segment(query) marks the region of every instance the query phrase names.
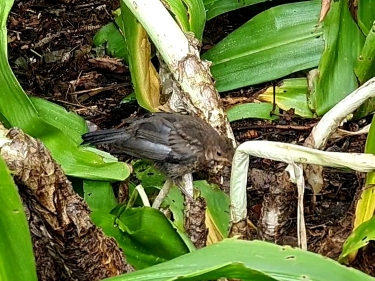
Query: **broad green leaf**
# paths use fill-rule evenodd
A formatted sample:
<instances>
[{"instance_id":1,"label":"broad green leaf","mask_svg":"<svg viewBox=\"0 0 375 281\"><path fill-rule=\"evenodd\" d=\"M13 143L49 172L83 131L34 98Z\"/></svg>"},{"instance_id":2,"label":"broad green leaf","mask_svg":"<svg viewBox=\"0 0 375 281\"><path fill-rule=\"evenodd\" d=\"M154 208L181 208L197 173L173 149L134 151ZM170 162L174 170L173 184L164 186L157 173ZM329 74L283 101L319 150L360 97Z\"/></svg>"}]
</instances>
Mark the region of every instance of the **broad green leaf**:
<instances>
[{"instance_id":1,"label":"broad green leaf","mask_svg":"<svg viewBox=\"0 0 375 281\"><path fill-rule=\"evenodd\" d=\"M165 176L156 169L155 168L150 161L142 160L137 160L132 163L135 176L140 180L143 187L145 188L146 192L150 192L150 187L154 192L155 188L161 189L165 182ZM173 224L175 225L179 232L184 232L184 218L183 220L184 212L184 198L182 194L180 189L174 185L170 190L162 205L164 207L169 207L169 208L173 215Z\"/></svg>"},{"instance_id":2,"label":"broad green leaf","mask_svg":"<svg viewBox=\"0 0 375 281\"><path fill-rule=\"evenodd\" d=\"M109 214L112 209L116 207L117 203L112 187L112 186L109 182L84 180L83 186L84 190L84 198L91 210L97 212L101 212L105 214Z\"/></svg>"},{"instance_id":3,"label":"broad green leaf","mask_svg":"<svg viewBox=\"0 0 375 281\"><path fill-rule=\"evenodd\" d=\"M120 103L130 103L138 101L136 100L136 96L134 92L128 95L124 98L122 99Z\"/></svg>"},{"instance_id":4,"label":"broad green leaf","mask_svg":"<svg viewBox=\"0 0 375 281\"><path fill-rule=\"evenodd\" d=\"M98 46L104 45L107 54L113 57L122 58L128 65L128 51L126 47L125 41L122 28L122 19L121 15L116 17L115 21L116 25L113 23L109 23L101 28L95 35L93 38L93 45ZM120 27L121 31L118 29Z\"/></svg>"},{"instance_id":5,"label":"broad green leaf","mask_svg":"<svg viewBox=\"0 0 375 281\"><path fill-rule=\"evenodd\" d=\"M194 246L186 234L178 230L177 232L172 229L171 224L162 213L154 209L150 208L145 212L139 209L129 209L124 211L125 208L118 206L118 211L122 210L122 219L126 219L125 224L114 215L98 209L91 213L91 217L96 226L100 227L106 235L114 238L124 252L127 260L131 265L138 269L145 268L181 255L191 251L195 250ZM129 212L131 213L128 221ZM155 215L156 211L160 213ZM131 221L133 219L136 221Z\"/></svg>"},{"instance_id":6,"label":"broad green leaf","mask_svg":"<svg viewBox=\"0 0 375 281\"><path fill-rule=\"evenodd\" d=\"M306 78L295 78L291 79L286 79L282 81L282 84L275 87L276 101L277 106L282 109L286 111L290 109L294 109L295 114L307 118L313 118L314 116L308 106L307 101L307 97L308 87ZM269 87L266 91L258 96L259 100L264 102L273 103L273 87Z\"/></svg>"},{"instance_id":7,"label":"broad green leaf","mask_svg":"<svg viewBox=\"0 0 375 281\"><path fill-rule=\"evenodd\" d=\"M271 116L271 112L273 108L273 105L269 103L246 103L242 104L239 104L234 106L230 108L226 111L228 119L231 122L248 118L253 118L270 120L274 120L278 118L277 116ZM275 114L279 112L277 108Z\"/></svg>"},{"instance_id":8,"label":"broad green leaf","mask_svg":"<svg viewBox=\"0 0 375 281\"><path fill-rule=\"evenodd\" d=\"M148 207L126 209L119 205L114 208L116 214L120 213L119 217L108 212L113 203L112 195L110 189L104 185L98 186L88 186L96 182L91 182L86 185L85 192L91 190L90 195L85 194L85 197L92 211L91 217L96 226L102 228L105 234L114 238L124 252L129 263L137 269L145 268L171 259L189 252L189 249L186 243L191 243L191 241L184 242L186 238L186 234L178 232L168 220L162 212ZM99 197L102 195L108 198L102 202ZM101 188L98 192L94 189Z\"/></svg>"},{"instance_id":9,"label":"broad green leaf","mask_svg":"<svg viewBox=\"0 0 375 281\"><path fill-rule=\"evenodd\" d=\"M96 226L101 228L106 235L114 238L118 243L121 249L125 252L128 248L130 241L124 237L122 232L120 231L115 223L117 217L110 212L116 207L120 208L116 201L111 184L108 182L95 181L85 180L83 185L84 193L84 198L88 205L91 211L90 217ZM126 251L126 257L128 254Z\"/></svg>"},{"instance_id":10,"label":"broad green leaf","mask_svg":"<svg viewBox=\"0 0 375 281\"><path fill-rule=\"evenodd\" d=\"M133 280L142 281L151 280L155 281L176 280L215 280L222 277L233 278L244 280L273 280L296 281L304 280L325 281L329 280L342 281L354 280L357 281L374 281L374 278L358 270L341 265L337 262L326 257L296 248L292 248L288 246L280 246L270 243L259 241L247 241L241 240L227 239L216 244L201 249L161 264L146 269L116 277L105 279L107 281L120 281Z\"/></svg>"},{"instance_id":11,"label":"broad green leaf","mask_svg":"<svg viewBox=\"0 0 375 281\"><path fill-rule=\"evenodd\" d=\"M137 249L130 247L131 242L129 238L123 235L123 232L119 229L117 224L115 223L117 218L113 215L108 213L97 211L93 211L90 216L96 226L101 228L106 235L114 238L117 242L125 254L127 260L130 264L134 266L138 263L142 263L142 260L136 260L137 254L139 258Z\"/></svg>"},{"instance_id":12,"label":"broad green leaf","mask_svg":"<svg viewBox=\"0 0 375 281\"><path fill-rule=\"evenodd\" d=\"M100 157L91 152L87 152L79 149L78 135L82 130L82 124L78 125L79 121L76 121L80 118L64 111L55 109L59 106L51 105L53 110L48 110L44 102L37 101L38 105L41 109L40 114L37 108L23 90L10 68L7 59L7 42L6 21L9 11L5 6L6 2L0 1L0 17L1 21L0 32L0 81L3 81L2 88L0 92L0 115L7 120L8 125L22 129L26 133L39 139L44 143L51 153L53 157L62 167L65 173L72 176L92 179L115 180L124 180L129 174L129 168L123 163L114 163L104 164ZM65 114L65 116L56 116L61 114ZM69 127L72 132L67 132Z\"/></svg>"},{"instance_id":13,"label":"broad green leaf","mask_svg":"<svg viewBox=\"0 0 375 281\"><path fill-rule=\"evenodd\" d=\"M36 269L31 240L25 212L18 193L18 190L13 181L4 159L0 155L0 230L0 279L5 281L9 280L16 281L31 280L37 280ZM0 4L0 9L10 9L12 1L6 1Z\"/></svg>"},{"instance_id":14,"label":"broad green leaf","mask_svg":"<svg viewBox=\"0 0 375 281\"><path fill-rule=\"evenodd\" d=\"M358 87L357 79L354 73L354 65L364 42L364 37L353 20L348 7L348 0L336 1L331 2L331 7L324 21L324 31L325 49L319 64L319 74L315 86L315 90L311 95L311 102L312 108L320 117L346 96Z\"/></svg>"},{"instance_id":15,"label":"broad green leaf","mask_svg":"<svg viewBox=\"0 0 375 281\"><path fill-rule=\"evenodd\" d=\"M314 67L318 65L324 46L322 35L321 26L317 27L321 1L307 1L303 2L281 5L267 10L256 16L229 35L201 57L212 62L211 71L216 81L216 87L220 92L260 83L280 78L294 72Z\"/></svg>"},{"instance_id":16,"label":"broad green leaf","mask_svg":"<svg viewBox=\"0 0 375 281\"><path fill-rule=\"evenodd\" d=\"M356 63L355 68L355 72L361 85L369 79L375 76L375 0L364 0L358 2L357 22L363 33L367 35L366 40L360 55ZM375 107L374 103L375 99L373 98L367 101L356 111L354 115L354 119L359 119L365 116L374 111Z\"/></svg>"},{"instance_id":17,"label":"broad green leaf","mask_svg":"<svg viewBox=\"0 0 375 281\"><path fill-rule=\"evenodd\" d=\"M189 250L189 252L197 250L196 248L190 239L187 235L185 231L184 224L184 212L185 208L184 201L184 197L181 191L178 187L174 185L170 190L162 205L163 208L168 207L171 212L173 216L172 215L173 220L171 221L176 229L181 238L185 243Z\"/></svg>"},{"instance_id":18,"label":"broad green leaf","mask_svg":"<svg viewBox=\"0 0 375 281\"><path fill-rule=\"evenodd\" d=\"M194 33L195 37L201 42L206 21L206 14L205 7L202 1L203 0L182 0L187 9L187 16L189 24L189 31Z\"/></svg>"},{"instance_id":19,"label":"broad green leaf","mask_svg":"<svg viewBox=\"0 0 375 281\"><path fill-rule=\"evenodd\" d=\"M237 9L256 4L267 1L268 0L235 0L237 1L231 0L203 0L206 10L207 16L207 20L209 20L217 16Z\"/></svg>"},{"instance_id":20,"label":"broad green leaf","mask_svg":"<svg viewBox=\"0 0 375 281\"><path fill-rule=\"evenodd\" d=\"M365 153L368 153L375 154L375 115L373 115L373 117L368 135L366 141L365 149ZM371 180L367 183L370 184L375 184L375 173L373 172L369 172L371 173L367 173L367 180Z\"/></svg>"},{"instance_id":21,"label":"broad green leaf","mask_svg":"<svg viewBox=\"0 0 375 281\"><path fill-rule=\"evenodd\" d=\"M230 219L230 201L229 196L217 187L213 185L208 184L207 181L194 181L194 187L200 191L201 195L205 200L207 205L206 220L208 219L213 223L214 229L209 228L209 232L214 231L214 233L209 233L209 235L212 239L212 235L221 236L221 238L227 238L229 233ZM217 240L222 240L219 236ZM211 241L216 243L216 241Z\"/></svg>"},{"instance_id":22,"label":"broad green leaf","mask_svg":"<svg viewBox=\"0 0 375 281\"><path fill-rule=\"evenodd\" d=\"M61 106L40 98L34 97L30 97L31 101L35 107L40 117L41 117L45 120L48 120L49 124L61 130L65 135L69 135L75 143L81 143L82 141L81 135L87 132L87 128L86 121L80 116L72 112L68 112L65 108Z\"/></svg>"},{"instance_id":23,"label":"broad green leaf","mask_svg":"<svg viewBox=\"0 0 375 281\"><path fill-rule=\"evenodd\" d=\"M341 261L347 263L351 262L355 258L356 252L362 246L358 246L356 249L353 245L364 245L362 244L357 244L361 242L355 240L361 239L368 238L363 236L359 237L363 232L366 228L362 225L374 217L375 207L375 172L370 172L366 174L366 179L363 190L356 205L355 218L353 225L354 230L350 237L348 237L346 243L350 244L348 245L344 244L344 248L341 254ZM365 149L365 153L370 153L375 154L375 117L373 117L369 133L367 137ZM361 231L356 229L361 227ZM371 223L367 225L373 225Z\"/></svg>"},{"instance_id":24,"label":"broad green leaf","mask_svg":"<svg viewBox=\"0 0 375 281\"><path fill-rule=\"evenodd\" d=\"M121 7L122 24L121 28L125 33L126 43L129 54L129 64L133 86L139 105L152 112L158 111L160 95L160 84L157 72L151 61L151 47L147 33L123 1L120 1Z\"/></svg>"},{"instance_id":25,"label":"broad green leaf","mask_svg":"<svg viewBox=\"0 0 375 281\"><path fill-rule=\"evenodd\" d=\"M180 27L184 32L189 31L189 25L187 11L182 1L183 0L168 0L165 2L169 4L164 6L166 6L166 7L173 16Z\"/></svg>"},{"instance_id":26,"label":"broad green leaf","mask_svg":"<svg viewBox=\"0 0 375 281\"><path fill-rule=\"evenodd\" d=\"M358 10L357 12L358 24L364 34L367 35L372 27L375 20L375 0L360 0L362 1L358 1Z\"/></svg>"},{"instance_id":27,"label":"broad green leaf","mask_svg":"<svg viewBox=\"0 0 375 281\"><path fill-rule=\"evenodd\" d=\"M135 175L142 183L142 186L146 189L150 187L162 187L165 181L165 177L161 172L157 170L151 162L152 161L142 160L137 160L132 163Z\"/></svg>"},{"instance_id":28,"label":"broad green leaf","mask_svg":"<svg viewBox=\"0 0 375 281\"><path fill-rule=\"evenodd\" d=\"M229 200L226 195L219 190L213 190L211 186L205 181L195 181L193 185L201 191L202 195L207 201L207 206L214 220L215 225L219 228L220 233L226 238L229 224ZM138 160L133 163L133 166L135 175L141 182L143 187L146 189L150 187L154 187L161 188L165 181L165 177L159 172L147 161L142 160ZM183 220L184 202L184 198L180 190L175 186L173 186L167 196L162 206L168 206L173 214L173 223L180 232L184 232ZM218 207L220 211L216 211Z\"/></svg>"},{"instance_id":29,"label":"broad green leaf","mask_svg":"<svg viewBox=\"0 0 375 281\"><path fill-rule=\"evenodd\" d=\"M184 32L193 32L196 38L201 42L202 40L203 32L206 20L206 13L205 8L201 0L165 0L165 6L173 16L176 21L180 27Z\"/></svg>"},{"instance_id":30,"label":"broad green leaf","mask_svg":"<svg viewBox=\"0 0 375 281\"><path fill-rule=\"evenodd\" d=\"M343 250L339 258L339 262L345 262L345 258L351 253L367 245L370 241L374 241L375 239L375 216L371 216L373 217L364 222L356 228L346 240L343 246Z\"/></svg>"},{"instance_id":31,"label":"broad green leaf","mask_svg":"<svg viewBox=\"0 0 375 281\"><path fill-rule=\"evenodd\" d=\"M184 197L181 192L181 191L177 186L173 186L165 199L163 205L161 206L169 206L169 208L173 215L173 222L177 229L182 232L184 231Z\"/></svg>"},{"instance_id":32,"label":"broad green leaf","mask_svg":"<svg viewBox=\"0 0 375 281\"><path fill-rule=\"evenodd\" d=\"M371 78L375 76L375 21L372 30L371 28L366 38L366 40L362 50L358 58L354 69L359 81L362 84Z\"/></svg>"},{"instance_id":33,"label":"broad green leaf","mask_svg":"<svg viewBox=\"0 0 375 281\"><path fill-rule=\"evenodd\" d=\"M93 152L94 153L101 157L102 157L102 161L105 163L109 163L118 162L118 159L114 156L109 153L98 149L93 147L85 146L81 148L83 149L81 150Z\"/></svg>"},{"instance_id":34,"label":"broad green leaf","mask_svg":"<svg viewBox=\"0 0 375 281\"><path fill-rule=\"evenodd\" d=\"M188 248L170 221L166 218L164 214L157 210L149 207L144 207L140 208L134 208L125 210L116 221L120 229L123 233L124 239L129 240L129 242L124 251L129 262L138 269L146 267L169 260L189 252Z\"/></svg>"},{"instance_id":35,"label":"broad green leaf","mask_svg":"<svg viewBox=\"0 0 375 281\"><path fill-rule=\"evenodd\" d=\"M182 194L180 189L174 185L170 190L162 205L164 207L169 207L169 208L173 215L173 220L172 222L181 238L189 249L191 251L195 250L195 247L187 236L184 229L184 198ZM149 161L143 160L137 160L133 162L133 167L135 175L140 181L146 192L150 193L150 187L154 192L155 188L161 189L165 183L165 179L164 175L159 172Z\"/></svg>"}]
</instances>

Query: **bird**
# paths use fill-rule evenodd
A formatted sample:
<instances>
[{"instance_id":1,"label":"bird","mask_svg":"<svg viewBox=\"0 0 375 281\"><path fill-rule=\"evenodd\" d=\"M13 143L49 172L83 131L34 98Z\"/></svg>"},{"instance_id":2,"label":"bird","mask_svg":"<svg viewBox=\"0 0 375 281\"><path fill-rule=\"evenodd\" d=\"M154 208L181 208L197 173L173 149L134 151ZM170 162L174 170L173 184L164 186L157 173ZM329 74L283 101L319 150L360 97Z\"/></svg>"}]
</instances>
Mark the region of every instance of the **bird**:
<instances>
[{"instance_id":1,"label":"bird","mask_svg":"<svg viewBox=\"0 0 375 281\"><path fill-rule=\"evenodd\" d=\"M83 144L97 145L100 144L109 144L112 148L114 153L123 154L127 154L134 157L151 160L154 164L156 168L168 178L177 184L180 182L182 177L187 174L202 171L207 171L211 174L216 175L226 166L230 166L234 152L234 148L229 138L221 135L210 125L202 119L196 116L178 114L178 113L157 112L145 114L143 117L130 121L126 121L131 125L121 129L110 129L91 132L82 135Z\"/></svg>"}]
</instances>

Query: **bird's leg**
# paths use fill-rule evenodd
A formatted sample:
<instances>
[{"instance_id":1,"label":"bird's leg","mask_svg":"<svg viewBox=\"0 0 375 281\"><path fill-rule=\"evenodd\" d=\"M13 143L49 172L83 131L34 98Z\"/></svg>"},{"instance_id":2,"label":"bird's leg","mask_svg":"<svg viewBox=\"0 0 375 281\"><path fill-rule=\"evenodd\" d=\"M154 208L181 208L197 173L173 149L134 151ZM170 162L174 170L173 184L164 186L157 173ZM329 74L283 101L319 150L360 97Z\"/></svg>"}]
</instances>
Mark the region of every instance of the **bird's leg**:
<instances>
[{"instance_id":1,"label":"bird's leg","mask_svg":"<svg viewBox=\"0 0 375 281\"><path fill-rule=\"evenodd\" d=\"M181 190L185 195L188 199L193 199L193 180L192 175L190 172L189 174L185 174L182 178L175 181L175 183ZM168 178L157 196L154 201L152 207L156 209L159 209L162 203L168 194L173 184L173 181L169 179Z\"/></svg>"},{"instance_id":2,"label":"bird's leg","mask_svg":"<svg viewBox=\"0 0 375 281\"><path fill-rule=\"evenodd\" d=\"M162 203L168 194L173 184L172 180L168 179L167 179L159 193L155 199L152 205L153 208L158 209L159 209Z\"/></svg>"},{"instance_id":3,"label":"bird's leg","mask_svg":"<svg viewBox=\"0 0 375 281\"><path fill-rule=\"evenodd\" d=\"M185 195L187 198L192 199L193 199L193 181L192 174L190 173L183 175L181 179L178 181L176 181L176 184L181 190Z\"/></svg>"}]
</instances>

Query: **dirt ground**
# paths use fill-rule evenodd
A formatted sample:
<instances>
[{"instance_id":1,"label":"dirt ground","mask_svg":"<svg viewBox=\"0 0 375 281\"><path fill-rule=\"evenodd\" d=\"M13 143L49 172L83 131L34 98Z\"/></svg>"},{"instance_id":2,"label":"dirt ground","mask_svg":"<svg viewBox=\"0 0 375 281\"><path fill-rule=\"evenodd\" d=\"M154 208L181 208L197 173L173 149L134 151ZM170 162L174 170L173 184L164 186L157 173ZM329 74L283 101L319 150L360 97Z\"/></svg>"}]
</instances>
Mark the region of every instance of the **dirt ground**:
<instances>
[{"instance_id":1,"label":"dirt ground","mask_svg":"<svg viewBox=\"0 0 375 281\"><path fill-rule=\"evenodd\" d=\"M130 75L127 67L119 61L111 60L119 66L109 69L104 65L99 64L97 58L101 56L98 51L92 47L92 38L99 28L113 20L112 11L118 7L118 1L98 0L85 1L63 0L56 2L39 0L16 1L8 20L9 54L9 62L14 72L25 91L31 95L45 98L81 115L101 128L115 127L121 124L121 120L133 114L141 114L145 110L138 108L136 103L119 104L121 100L132 92ZM325 187L322 193L317 196L314 204L311 190L307 189L305 197L305 215L309 250L336 259L341 251L343 243L351 231L355 202L364 181L364 174L328 169L325 172ZM303 120L286 115L275 122L252 120L245 120L231 123L238 142L250 140L270 140L291 143L302 144L310 132L317 120ZM285 164L264 159L252 158L249 171L248 210L250 220L259 227L262 205L265 199L281 203L284 199L273 198L270 194L270 186L260 184L263 179L259 179L265 174L275 176L285 168ZM205 36L206 48L218 41L235 28L250 18L249 14L234 12L208 22ZM294 208L287 212L288 216L283 223L282 231L273 237L275 243L296 245L296 214ZM337 151L363 152L366 136L344 138L329 144L329 149ZM256 87L243 89L223 95L224 106L228 106L237 98L241 97L242 102L253 101L266 85ZM361 252L355 266L367 273L375 275L372 265L374 261L371 244L365 252ZM345 129L354 131L372 121L368 118L360 121L346 124ZM296 201L296 194L292 191L289 195Z\"/></svg>"}]
</instances>

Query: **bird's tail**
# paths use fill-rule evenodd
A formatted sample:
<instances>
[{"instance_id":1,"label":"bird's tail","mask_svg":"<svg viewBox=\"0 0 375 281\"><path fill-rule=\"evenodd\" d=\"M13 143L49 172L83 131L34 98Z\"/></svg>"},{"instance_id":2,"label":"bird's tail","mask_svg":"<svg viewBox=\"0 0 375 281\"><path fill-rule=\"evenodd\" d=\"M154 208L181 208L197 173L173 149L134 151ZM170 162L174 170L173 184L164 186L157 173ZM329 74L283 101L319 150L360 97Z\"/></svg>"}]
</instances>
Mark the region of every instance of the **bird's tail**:
<instances>
[{"instance_id":1,"label":"bird's tail","mask_svg":"<svg viewBox=\"0 0 375 281\"><path fill-rule=\"evenodd\" d=\"M114 129L110 129L108 130L103 130L86 133L87 134L82 135L83 143L81 144L90 144L94 145L107 143L111 143L115 142L119 140L125 140L129 138L129 134L126 132L122 130Z\"/></svg>"}]
</instances>

